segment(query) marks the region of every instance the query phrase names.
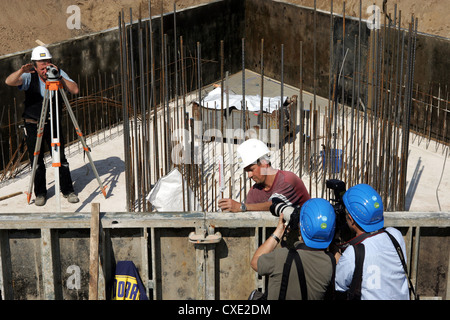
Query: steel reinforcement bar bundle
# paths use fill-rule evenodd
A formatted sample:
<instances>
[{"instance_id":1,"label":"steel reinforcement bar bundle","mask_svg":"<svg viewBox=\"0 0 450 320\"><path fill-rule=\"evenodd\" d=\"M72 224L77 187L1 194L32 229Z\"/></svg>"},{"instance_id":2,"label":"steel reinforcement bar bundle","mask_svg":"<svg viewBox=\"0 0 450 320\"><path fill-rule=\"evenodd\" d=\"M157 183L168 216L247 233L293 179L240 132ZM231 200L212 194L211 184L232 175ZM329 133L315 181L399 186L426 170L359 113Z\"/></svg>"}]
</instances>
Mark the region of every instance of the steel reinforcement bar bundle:
<instances>
[{"instance_id":1,"label":"steel reinforcement bar bundle","mask_svg":"<svg viewBox=\"0 0 450 320\"><path fill-rule=\"evenodd\" d=\"M336 178L343 180L348 186L358 183L369 183L382 195L387 210L404 211L409 139L413 90L415 53L418 21L412 16L408 31L401 28L401 13L395 8L394 16L384 13L384 26L371 31L369 53L363 57L361 47L361 8L359 22L359 32L347 47L342 45L349 42L333 39L333 11L330 15L330 58L329 95L327 104L319 105L316 98L316 41L314 41L314 96L309 106L305 106L303 84L303 42L299 43L300 49L299 61L300 75L298 86L298 104L290 112L295 133L282 140L274 150L278 163L283 169L296 171L306 183L313 197L330 197L325 180ZM201 43L197 42L197 47L188 49L196 55L187 57L183 37L177 37L176 14L174 5L174 48L167 48L168 40L163 28L163 17L161 13L161 35L154 35L151 23L132 23L132 11L128 20L123 11L119 14L122 94L128 211L152 211L152 206L144 199L156 182L174 168L178 169L195 195L202 211L217 211L217 199L223 196L244 199L251 182L235 164L235 143L228 141L226 148L223 139L207 142L202 133L211 123L195 123L186 100L188 96L199 101L203 98L202 67L211 62L201 59ZM224 73L223 55L212 63L220 64L222 95L226 91L228 73ZM189 133L183 136L182 148L174 153L175 143L173 137L179 129ZM242 39L242 93L245 100L245 39ZM261 38L261 85L264 78L264 42ZM283 97L283 54L280 58L280 90ZM344 97L344 81L351 84L351 98ZM160 37L160 52L155 51L154 37ZM225 162L221 172L216 159L219 154ZM177 162L178 151L189 160ZM349 65L354 72L344 75L344 67ZM242 116L242 126L246 130L246 110ZM314 19L314 40L316 36L316 19ZM193 209L186 204L183 211ZM223 41L219 45L223 54ZM222 110L226 108L222 97ZM278 130L285 130L284 126L278 126ZM265 96L262 85L261 97ZM343 36L345 39L345 18ZM156 60L161 67L156 68Z\"/></svg>"}]
</instances>

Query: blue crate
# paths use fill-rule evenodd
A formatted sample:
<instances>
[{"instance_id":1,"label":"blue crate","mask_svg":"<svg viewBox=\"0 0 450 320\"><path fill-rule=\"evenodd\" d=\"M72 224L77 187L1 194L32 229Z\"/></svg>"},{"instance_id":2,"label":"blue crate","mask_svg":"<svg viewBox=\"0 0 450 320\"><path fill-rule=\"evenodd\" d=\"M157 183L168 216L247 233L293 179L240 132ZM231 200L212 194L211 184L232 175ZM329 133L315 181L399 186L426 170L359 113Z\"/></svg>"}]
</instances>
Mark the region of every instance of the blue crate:
<instances>
[{"instance_id":1,"label":"blue crate","mask_svg":"<svg viewBox=\"0 0 450 320\"><path fill-rule=\"evenodd\" d=\"M332 162L331 163L331 173L339 173L341 169L342 165L342 149L331 149L327 156L326 151L321 151L322 160L323 166L323 170L327 164L327 160Z\"/></svg>"}]
</instances>

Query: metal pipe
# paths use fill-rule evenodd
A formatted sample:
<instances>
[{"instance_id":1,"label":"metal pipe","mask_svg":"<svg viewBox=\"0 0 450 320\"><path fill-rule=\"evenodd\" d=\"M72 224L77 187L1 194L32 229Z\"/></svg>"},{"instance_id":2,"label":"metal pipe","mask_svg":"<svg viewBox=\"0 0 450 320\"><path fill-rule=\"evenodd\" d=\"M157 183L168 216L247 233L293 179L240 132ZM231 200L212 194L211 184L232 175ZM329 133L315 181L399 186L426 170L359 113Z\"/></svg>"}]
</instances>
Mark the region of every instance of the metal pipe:
<instances>
[{"instance_id":1,"label":"metal pipe","mask_svg":"<svg viewBox=\"0 0 450 320\"><path fill-rule=\"evenodd\" d=\"M299 131L299 157L300 161L299 166L299 177L303 177L304 155L304 137L305 137L303 125L304 123L304 110L303 105L304 107L303 96L303 41L300 41L300 70L299 75L300 73L299 86L300 90L299 95L299 104L300 108L299 123L300 128Z\"/></svg>"},{"instance_id":2,"label":"metal pipe","mask_svg":"<svg viewBox=\"0 0 450 320\"><path fill-rule=\"evenodd\" d=\"M280 146L280 169L284 171L284 143L285 139L284 120L284 113L285 109L284 102L284 44L281 44L281 63L280 80L281 84L280 86L281 90L280 97L280 105L279 112L280 110L279 121L279 129L281 132L280 139L279 144L280 142L279 148Z\"/></svg>"}]
</instances>

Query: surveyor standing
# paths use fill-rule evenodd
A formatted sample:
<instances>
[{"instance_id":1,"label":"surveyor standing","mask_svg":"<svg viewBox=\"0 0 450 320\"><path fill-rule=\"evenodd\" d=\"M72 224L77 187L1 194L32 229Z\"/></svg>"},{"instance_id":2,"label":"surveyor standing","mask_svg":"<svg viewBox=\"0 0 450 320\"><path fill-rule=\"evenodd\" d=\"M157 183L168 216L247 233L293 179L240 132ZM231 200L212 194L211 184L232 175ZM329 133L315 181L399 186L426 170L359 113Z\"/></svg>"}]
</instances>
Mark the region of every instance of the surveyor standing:
<instances>
[{"instance_id":1,"label":"surveyor standing","mask_svg":"<svg viewBox=\"0 0 450 320\"><path fill-rule=\"evenodd\" d=\"M278 198L288 205L296 207L301 205L311 198L302 180L292 172L276 169L271 166L270 157L269 158L270 151L265 143L257 139L249 139L242 143L237 149L238 159L241 167L255 183L249 191L245 202L240 203L232 199L226 198L219 200L218 204L221 209L225 211L237 212L254 211L269 211L273 198Z\"/></svg>"},{"instance_id":2,"label":"surveyor standing","mask_svg":"<svg viewBox=\"0 0 450 320\"><path fill-rule=\"evenodd\" d=\"M338 263L336 269L336 292L345 292L344 298L368 300L409 300L408 282L399 252L403 253L403 258L406 259L404 240L400 231L392 227L384 228L383 204L380 195L370 186L366 184L358 184L348 189L343 196L343 200L347 213L347 225L356 233L356 237L349 241L348 246L341 256L337 254ZM399 246L397 251L395 243ZM357 261L361 261L360 265Z\"/></svg>"},{"instance_id":3,"label":"surveyor standing","mask_svg":"<svg viewBox=\"0 0 450 320\"><path fill-rule=\"evenodd\" d=\"M32 50L31 62L22 66L21 68L7 77L5 83L10 86L17 86L20 90L25 92L25 97L23 118L25 123L26 136L26 140L30 161L33 163L34 154L37 137L38 126L42 108L45 91L45 84L47 80L47 66L51 66L58 69L60 76L60 81L66 90L73 94L77 94L79 90L77 84L62 70L60 70L52 63L52 57L48 49L42 46L39 46ZM61 191L63 195L71 203L76 203L80 201L74 190L68 163L64 153L64 141L63 130L60 129L60 153L61 165L59 172L61 187ZM35 178L34 181L35 205L40 206L45 205L47 197L46 176L46 169L44 161L44 144L42 144L38 159ZM47 119L44 129L43 141L45 141L49 149L51 149L51 130L50 121ZM62 109L62 98L58 92L60 104L60 112ZM61 129L61 123L54 123L54 128L57 124ZM56 106L55 100L52 106ZM52 99L56 99L53 95Z\"/></svg>"}]
</instances>

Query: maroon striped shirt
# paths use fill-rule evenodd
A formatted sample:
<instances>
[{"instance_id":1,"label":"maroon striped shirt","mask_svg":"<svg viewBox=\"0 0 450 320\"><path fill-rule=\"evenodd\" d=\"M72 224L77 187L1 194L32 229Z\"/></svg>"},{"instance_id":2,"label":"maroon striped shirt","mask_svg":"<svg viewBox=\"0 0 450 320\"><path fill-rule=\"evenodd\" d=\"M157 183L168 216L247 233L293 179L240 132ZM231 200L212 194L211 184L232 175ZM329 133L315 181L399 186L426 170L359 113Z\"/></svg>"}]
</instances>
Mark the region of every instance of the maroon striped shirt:
<instances>
[{"instance_id":1,"label":"maroon striped shirt","mask_svg":"<svg viewBox=\"0 0 450 320\"><path fill-rule=\"evenodd\" d=\"M279 198L289 205L296 206L301 206L305 202L311 198L302 180L298 176L291 172L287 171L278 170L273 183L269 190L264 190L264 185L260 184L255 184L248 193L246 203L249 204L266 202L270 201L275 197Z\"/></svg>"}]
</instances>

